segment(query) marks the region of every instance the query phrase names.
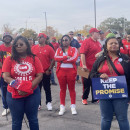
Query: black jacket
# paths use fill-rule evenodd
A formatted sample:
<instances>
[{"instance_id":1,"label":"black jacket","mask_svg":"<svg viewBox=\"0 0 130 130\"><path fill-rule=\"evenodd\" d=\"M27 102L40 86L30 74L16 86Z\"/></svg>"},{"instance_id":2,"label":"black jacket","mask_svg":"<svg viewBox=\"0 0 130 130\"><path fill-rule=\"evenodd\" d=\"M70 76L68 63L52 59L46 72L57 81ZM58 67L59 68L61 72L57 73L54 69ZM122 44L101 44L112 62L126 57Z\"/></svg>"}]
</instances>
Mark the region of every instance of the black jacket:
<instances>
[{"instance_id":1,"label":"black jacket","mask_svg":"<svg viewBox=\"0 0 130 130\"><path fill-rule=\"evenodd\" d=\"M123 59L122 62L120 62L124 70L124 74L126 78L128 90L128 94L130 98L130 58L124 54L120 54L120 56L119 57ZM101 63L105 60L106 60L106 57L103 55L101 56L96 60L90 73L90 78L96 78L100 77L101 73L98 72L98 69Z\"/></svg>"}]
</instances>

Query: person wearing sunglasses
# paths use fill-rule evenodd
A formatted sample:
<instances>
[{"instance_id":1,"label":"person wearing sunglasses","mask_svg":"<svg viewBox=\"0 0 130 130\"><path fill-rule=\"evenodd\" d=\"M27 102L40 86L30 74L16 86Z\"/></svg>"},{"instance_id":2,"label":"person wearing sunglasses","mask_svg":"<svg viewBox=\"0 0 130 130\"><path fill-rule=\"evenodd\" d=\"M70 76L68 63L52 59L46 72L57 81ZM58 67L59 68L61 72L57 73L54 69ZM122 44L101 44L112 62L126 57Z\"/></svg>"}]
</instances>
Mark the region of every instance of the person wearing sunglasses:
<instances>
[{"instance_id":1,"label":"person wearing sunglasses","mask_svg":"<svg viewBox=\"0 0 130 130\"><path fill-rule=\"evenodd\" d=\"M42 64L44 73L43 74L43 78L39 85L40 89L41 92L42 85L44 87L46 98L46 105L48 110L51 111L52 109L52 105L51 101L52 103L51 87L50 83L51 69L53 68L55 61L54 63L54 58L55 52L52 47L49 46L47 41L47 37L46 34L42 33L39 33L38 38L38 40L39 44L35 45L32 47L32 51L40 60ZM39 105L39 110L41 107L41 102Z\"/></svg>"},{"instance_id":2,"label":"person wearing sunglasses","mask_svg":"<svg viewBox=\"0 0 130 130\"><path fill-rule=\"evenodd\" d=\"M18 36L14 41L13 45L12 46L12 55L6 58L3 65L2 69L3 75L4 80L8 83L7 91L7 95L6 100L7 98L7 103L9 107L11 113L12 119L12 130L21 130L22 126L22 121L25 113L28 119L30 128L32 130L39 130L38 118L37 118L39 102L40 102L40 90L38 86L38 85L42 79L43 73L43 69L40 61L39 58L34 55L31 51L31 49L28 41L25 37L21 36Z\"/></svg>"},{"instance_id":3,"label":"person wearing sunglasses","mask_svg":"<svg viewBox=\"0 0 130 130\"><path fill-rule=\"evenodd\" d=\"M1 74L2 69L2 65L4 62L6 58L6 57L11 55L11 51L12 45L11 43L13 38L12 37L7 31L5 34L4 32L3 38L3 42L5 42L1 45L0 46L0 77L1 75L0 83L2 96L2 100L4 111L2 112L2 116L6 116L10 111L8 108L7 101L6 100L7 86L8 85L3 79L2 72Z\"/></svg>"},{"instance_id":4,"label":"person wearing sunglasses","mask_svg":"<svg viewBox=\"0 0 130 130\"><path fill-rule=\"evenodd\" d=\"M63 35L63 37L61 39L61 47L57 49L56 53L55 54L55 61L57 61L57 67L56 74L59 82L60 88L60 108L59 115L63 115L65 112L65 101L67 85L68 85L68 89L70 94L71 102L71 111L73 115L77 114L76 107L76 98L75 85L76 73L77 75L76 61L78 57L78 52L76 48L70 46L71 40L71 38L67 35Z\"/></svg>"}]
</instances>

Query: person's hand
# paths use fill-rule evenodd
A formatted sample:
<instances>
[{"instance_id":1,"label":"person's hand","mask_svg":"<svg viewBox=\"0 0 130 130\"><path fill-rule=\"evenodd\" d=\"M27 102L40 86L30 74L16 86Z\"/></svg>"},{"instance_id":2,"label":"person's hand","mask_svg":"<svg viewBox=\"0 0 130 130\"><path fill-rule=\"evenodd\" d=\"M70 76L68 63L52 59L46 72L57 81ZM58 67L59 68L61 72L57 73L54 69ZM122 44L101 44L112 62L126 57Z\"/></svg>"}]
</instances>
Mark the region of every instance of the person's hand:
<instances>
[{"instance_id":1,"label":"person's hand","mask_svg":"<svg viewBox=\"0 0 130 130\"><path fill-rule=\"evenodd\" d=\"M130 104L130 101L127 103Z\"/></svg>"},{"instance_id":2,"label":"person's hand","mask_svg":"<svg viewBox=\"0 0 130 130\"><path fill-rule=\"evenodd\" d=\"M107 74L105 73L104 73L100 75L100 78L105 79L105 80L109 78Z\"/></svg>"},{"instance_id":3,"label":"person's hand","mask_svg":"<svg viewBox=\"0 0 130 130\"><path fill-rule=\"evenodd\" d=\"M50 75L50 70L48 70L44 73L46 73L46 75Z\"/></svg>"},{"instance_id":4,"label":"person's hand","mask_svg":"<svg viewBox=\"0 0 130 130\"><path fill-rule=\"evenodd\" d=\"M23 96L27 95L27 93L23 91L17 90L19 95Z\"/></svg>"},{"instance_id":5,"label":"person's hand","mask_svg":"<svg viewBox=\"0 0 130 130\"><path fill-rule=\"evenodd\" d=\"M82 67L83 71L86 71L84 72L88 71L89 71L89 70L86 65L83 65Z\"/></svg>"}]
</instances>

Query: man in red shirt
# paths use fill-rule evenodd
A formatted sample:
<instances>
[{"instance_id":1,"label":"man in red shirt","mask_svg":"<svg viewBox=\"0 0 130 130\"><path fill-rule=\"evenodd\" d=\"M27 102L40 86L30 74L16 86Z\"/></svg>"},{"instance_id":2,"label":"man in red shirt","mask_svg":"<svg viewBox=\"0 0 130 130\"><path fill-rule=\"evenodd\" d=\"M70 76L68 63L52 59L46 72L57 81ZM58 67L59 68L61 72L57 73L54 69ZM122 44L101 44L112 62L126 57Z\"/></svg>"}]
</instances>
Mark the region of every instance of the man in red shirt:
<instances>
[{"instance_id":1,"label":"man in red shirt","mask_svg":"<svg viewBox=\"0 0 130 130\"><path fill-rule=\"evenodd\" d=\"M52 43L51 44L53 45L55 52L59 47L60 46L59 43L56 42L56 37L53 37L52 39Z\"/></svg>"},{"instance_id":2,"label":"man in red shirt","mask_svg":"<svg viewBox=\"0 0 130 130\"><path fill-rule=\"evenodd\" d=\"M97 41L99 38L99 30L98 30L95 28L91 28L89 32L91 36L91 37L85 40L82 44L80 49L81 59L80 66L82 67L84 71L91 71L93 65L96 59L95 55L99 52L101 51L101 44ZM82 103L86 105L88 104L87 101L88 96L90 91L91 81L91 80L89 77L88 79L83 77L83 88L84 90L83 95L82 99L83 97Z\"/></svg>"},{"instance_id":3,"label":"man in red shirt","mask_svg":"<svg viewBox=\"0 0 130 130\"><path fill-rule=\"evenodd\" d=\"M78 41L81 46L83 42L82 35L78 33L77 36L77 41Z\"/></svg>"},{"instance_id":4,"label":"man in red shirt","mask_svg":"<svg viewBox=\"0 0 130 130\"><path fill-rule=\"evenodd\" d=\"M46 41L47 37L44 33L39 33L38 38L38 40L39 44L35 45L32 47L32 51L40 60L42 64L44 73L43 74L43 78L40 84L39 83L40 91L43 85L45 91L46 97L46 102L47 108L48 110L52 110L52 103L51 105L52 98L51 93L50 82L51 70L54 64L54 58L55 52L52 47L48 46Z\"/></svg>"},{"instance_id":5,"label":"man in red shirt","mask_svg":"<svg viewBox=\"0 0 130 130\"><path fill-rule=\"evenodd\" d=\"M0 46L0 71L1 79L0 83L2 96L2 100L4 111L2 112L2 116L4 116L9 113L8 105L7 104L6 99L7 87L7 83L3 80L2 73L2 66L4 62L6 57L11 55L11 49L12 47L11 42L13 38L12 37L9 33L4 33L3 38L3 42L5 42L1 45Z\"/></svg>"}]
</instances>

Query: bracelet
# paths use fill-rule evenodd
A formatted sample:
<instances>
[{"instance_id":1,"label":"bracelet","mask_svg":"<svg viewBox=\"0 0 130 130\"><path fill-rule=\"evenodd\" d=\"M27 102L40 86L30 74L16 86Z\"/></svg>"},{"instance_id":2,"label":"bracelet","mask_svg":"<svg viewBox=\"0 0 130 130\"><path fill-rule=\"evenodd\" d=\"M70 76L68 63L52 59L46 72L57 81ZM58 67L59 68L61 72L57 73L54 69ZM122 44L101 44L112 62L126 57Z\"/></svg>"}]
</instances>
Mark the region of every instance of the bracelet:
<instances>
[{"instance_id":1,"label":"bracelet","mask_svg":"<svg viewBox=\"0 0 130 130\"><path fill-rule=\"evenodd\" d=\"M12 80L9 85L11 86L12 84L15 80Z\"/></svg>"}]
</instances>

